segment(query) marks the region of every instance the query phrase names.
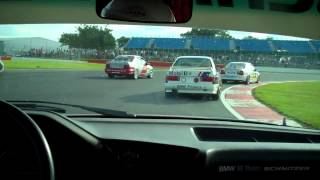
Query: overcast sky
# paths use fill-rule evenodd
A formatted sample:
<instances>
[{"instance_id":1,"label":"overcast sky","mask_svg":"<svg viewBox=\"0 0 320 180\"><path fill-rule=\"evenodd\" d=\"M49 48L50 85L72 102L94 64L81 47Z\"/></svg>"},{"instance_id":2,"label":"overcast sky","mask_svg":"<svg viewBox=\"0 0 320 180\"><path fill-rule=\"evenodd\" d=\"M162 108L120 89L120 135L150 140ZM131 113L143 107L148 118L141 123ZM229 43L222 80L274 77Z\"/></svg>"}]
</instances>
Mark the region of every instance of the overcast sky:
<instances>
[{"instance_id":1,"label":"overcast sky","mask_svg":"<svg viewBox=\"0 0 320 180\"><path fill-rule=\"evenodd\" d=\"M25 24L21 25L0 25L0 38L25 37L41 37L53 40L58 41L62 33L72 33L76 32L76 27L80 25L76 24L35 24L37 25L29 24ZM159 26L152 26L130 25L108 25L108 28L113 29L112 34L117 38L122 36L129 37L166 37L173 38L180 37L180 34L188 31L192 28L173 27ZM228 31L232 36L238 39L242 38L249 35L260 39L264 39L267 37L272 37L278 40L307 40L303 38L298 38L286 36L275 35L258 33L248 32L232 31ZM106 25L98 25L104 27Z\"/></svg>"}]
</instances>

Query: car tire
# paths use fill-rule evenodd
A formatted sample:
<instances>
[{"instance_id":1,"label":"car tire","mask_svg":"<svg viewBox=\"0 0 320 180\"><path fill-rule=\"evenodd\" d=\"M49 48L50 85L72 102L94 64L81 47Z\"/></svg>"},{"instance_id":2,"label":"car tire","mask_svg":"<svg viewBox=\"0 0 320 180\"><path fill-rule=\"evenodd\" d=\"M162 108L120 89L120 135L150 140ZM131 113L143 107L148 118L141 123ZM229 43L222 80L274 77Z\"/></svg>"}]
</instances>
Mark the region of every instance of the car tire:
<instances>
[{"instance_id":1,"label":"car tire","mask_svg":"<svg viewBox=\"0 0 320 180\"><path fill-rule=\"evenodd\" d=\"M260 75L259 75L257 79L256 83L259 83L261 79L259 78L261 78Z\"/></svg>"},{"instance_id":2,"label":"car tire","mask_svg":"<svg viewBox=\"0 0 320 180\"><path fill-rule=\"evenodd\" d=\"M220 90L221 92L220 87L217 92L217 94L212 94L211 96L213 97L211 97L213 101L215 101L219 100L220 96Z\"/></svg>"},{"instance_id":3,"label":"car tire","mask_svg":"<svg viewBox=\"0 0 320 180\"><path fill-rule=\"evenodd\" d=\"M244 82L245 85L249 85L250 83L250 76L248 76Z\"/></svg>"},{"instance_id":4,"label":"car tire","mask_svg":"<svg viewBox=\"0 0 320 180\"><path fill-rule=\"evenodd\" d=\"M114 77L114 75L112 74L108 74L108 78L113 79Z\"/></svg>"},{"instance_id":5,"label":"car tire","mask_svg":"<svg viewBox=\"0 0 320 180\"><path fill-rule=\"evenodd\" d=\"M152 79L153 77L153 72L151 72L147 77L147 78Z\"/></svg>"}]
</instances>

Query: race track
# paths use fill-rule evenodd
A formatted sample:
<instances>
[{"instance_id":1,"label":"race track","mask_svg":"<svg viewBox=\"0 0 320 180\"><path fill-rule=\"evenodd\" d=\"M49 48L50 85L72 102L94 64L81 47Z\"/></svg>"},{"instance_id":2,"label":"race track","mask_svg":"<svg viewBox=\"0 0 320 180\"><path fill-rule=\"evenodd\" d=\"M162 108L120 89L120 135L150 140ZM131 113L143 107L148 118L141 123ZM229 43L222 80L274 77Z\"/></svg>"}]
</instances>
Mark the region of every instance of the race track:
<instances>
[{"instance_id":1,"label":"race track","mask_svg":"<svg viewBox=\"0 0 320 180\"><path fill-rule=\"evenodd\" d=\"M119 79L105 79L103 72L93 71L78 71L56 70L9 70L0 75L0 99L13 100L30 100L49 101L92 106L127 111L130 113L145 114L185 115L190 116L205 116L223 118L235 118L223 105L220 101L209 101L205 98L197 96L181 96L174 98L167 99L164 95L164 88L163 84L165 75L165 71L156 71L154 79L144 79L134 80L121 78ZM262 75L262 81L283 81L320 80L320 71L312 70L291 69L277 68L259 68ZM224 89L235 84L224 84Z\"/></svg>"}]
</instances>

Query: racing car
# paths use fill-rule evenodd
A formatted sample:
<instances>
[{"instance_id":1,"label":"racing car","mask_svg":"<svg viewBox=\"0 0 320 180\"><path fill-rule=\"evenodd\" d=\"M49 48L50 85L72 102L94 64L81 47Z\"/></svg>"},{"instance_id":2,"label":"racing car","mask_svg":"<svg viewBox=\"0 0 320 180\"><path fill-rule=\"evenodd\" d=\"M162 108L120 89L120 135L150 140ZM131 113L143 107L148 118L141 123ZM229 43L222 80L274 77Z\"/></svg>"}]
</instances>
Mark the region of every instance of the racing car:
<instances>
[{"instance_id":1,"label":"racing car","mask_svg":"<svg viewBox=\"0 0 320 180\"><path fill-rule=\"evenodd\" d=\"M4 64L0 59L0 73L4 71Z\"/></svg>"},{"instance_id":2,"label":"racing car","mask_svg":"<svg viewBox=\"0 0 320 180\"><path fill-rule=\"evenodd\" d=\"M134 55L119 55L109 63L106 63L105 73L107 74L109 78L113 78L117 76L125 76L132 79L137 79L141 77L153 78L153 68L150 64L145 61L143 57Z\"/></svg>"},{"instance_id":3,"label":"racing car","mask_svg":"<svg viewBox=\"0 0 320 180\"><path fill-rule=\"evenodd\" d=\"M174 62L170 68L166 75L165 82L165 96L170 97L178 93L189 94L202 94L212 98L209 98L215 100L219 99L221 88L222 82L221 84L221 79L219 74L216 70L214 62L211 57L203 56L179 56Z\"/></svg>"},{"instance_id":4,"label":"racing car","mask_svg":"<svg viewBox=\"0 0 320 180\"><path fill-rule=\"evenodd\" d=\"M260 74L252 64L247 62L231 62L226 65L225 69L222 69L220 72L223 84L229 81L233 81L242 82L246 84L255 83L259 83L261 76Z\"/></svg>"}]
</instances>

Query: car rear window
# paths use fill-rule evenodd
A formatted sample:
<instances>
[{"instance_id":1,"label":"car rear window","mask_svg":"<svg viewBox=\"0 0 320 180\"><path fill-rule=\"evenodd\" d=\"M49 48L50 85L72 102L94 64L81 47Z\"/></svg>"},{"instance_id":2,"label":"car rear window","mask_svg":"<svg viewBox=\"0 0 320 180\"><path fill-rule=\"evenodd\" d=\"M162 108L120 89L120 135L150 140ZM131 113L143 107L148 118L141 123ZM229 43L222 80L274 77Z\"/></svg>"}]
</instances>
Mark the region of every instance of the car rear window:
<instances>
[{"instance_id":1,"label":"car rear window","mask_svg":"<svg viewBox=\"0 0 320 180\"><path fill-rule=\"evenodd\" d=\"M134 56L119 56L115 58L114 61L121 61L128 62L132 62L134 58Z\"/></svg>"},{"instance_id":2,"label":"car rear window","mask_svg":"<svg viewBox=\"0 0 320 180\"><path fill-rule=\"evenodd\" d=\"M211 61L209 59L203 58L179 58L174 64L173 66L176 67L212 67Z\"/></svg>"},{"instance_id":3,"label":"car rear window","mask_svg":"<svg viewBox=\"0 0 320 180\"><path fill-rule=\"evenodd\" d=\"M245 68L245 64L243 63L231 63L227 65L226 68L227 69L244 69Z\"/></svg>"}]
</instances>

